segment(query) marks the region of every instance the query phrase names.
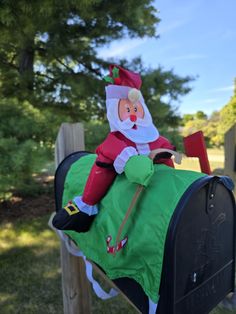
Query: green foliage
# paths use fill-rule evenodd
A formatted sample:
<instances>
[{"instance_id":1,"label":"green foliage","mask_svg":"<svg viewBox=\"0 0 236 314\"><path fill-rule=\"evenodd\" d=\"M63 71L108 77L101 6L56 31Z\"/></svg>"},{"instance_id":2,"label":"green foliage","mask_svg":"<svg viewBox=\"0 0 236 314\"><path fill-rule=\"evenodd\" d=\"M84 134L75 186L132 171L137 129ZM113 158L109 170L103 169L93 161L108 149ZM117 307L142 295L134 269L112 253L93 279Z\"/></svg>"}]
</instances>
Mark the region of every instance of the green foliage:
<instances>
[{"instance_id":1,"label":"green foliage","mask_svg":"<svg viewBox=\"0 0 236 314\"><path fill-rule=\"evenodd\" d=\"M26 192L26 188L29 194L35 192L36 187L36 183L33 179L32 174L35 169L37 161L39 157L37 153L39 149L36 142L32 140L27 140L19 143L16 138L5 138L0 140L1 161L0 168L0 183L1 189L0 194L0 198L4 197L5 193L17 189L18 192Z\"/></svg>"},{"instance_id":2,"label":"green foliage","mask_svg":"<svg viewBox=\"0 0 236 314\"><path fill-rule=\"evenodd\" d=\"M187 136L200 130L203 130L207 125L207 120L203 119L198 119L196 116L193 120L189 120L184 126L182 132L183 136Z\"/></svg>"},{"instance_id":3,"label":"green foliage","mask_svg":"<svg viewBox=\"0 0 236 314\"><path fill-rule=\"evenodd\" d=\"M208 147L221 147L224 143L224 136L227 131L236 123L236 92L228 103L218 112L214 111L208 119L207 116L203 111L199 111L195 114L184 115L182 121L183 128L182 132L184 136L186 136L200 130L202 130L205 136L207 143Z\"/></svg>"},{"instance_id":4,"label":"green foliage","mask_svg":"<svg viewBox=\"0 0 236 314\"><path fill-rule=\"evenodd\" d=\"M220 120L219 131L222 135L226 133L236 122L236 92L229 102L224 106L220 112Z\"/></svg>"},{"instance_id":5,"label":"green foliage","mask_svg":"<svg viewBox=\"0 0 236 314\"><path fill-rule=\"evenodd\" d=\"M221 136L218 131L219 126L220 122L220 112L214 111L216 112L213 112L207 121L205 126L204 126L202 130L204 133L206 140L207 138L207 143L208 147L220 147L223 145L224 141L224 136Z\"/></svg>"},{"instance_id":6,"label":"green foliage","mask_svg":"<svg viewBox=\"0 0 236 314\"><path fill-rule=\"evenodd\" d=\"M192 120L194 120L194 114L184 114L182 118L181 125L184 125L182 126L186 125L186 123Z\"/></svg>"},{"instance_id":7,"label":"green foliage","mask_svg":"<svg viewBox=\"0 0 236 314\"><path fill-rule=\"evenodd\" d=\"M177 151L182 152L183 152L183 138L179 131L180 130L174 129L163 129L165 130L159 129L160 133L165 137L175 146Z\"/></svg>"},{"instance_id":8,"label":"green foliage","mask_svg":"<svg viewBox=\"0 0 236 314\"><path fill-rule=\"evenodd\" d=\"M97 49L108 44L113 40L130 37L156 37L156 26L160 22L152 0L128 0L124 1L86 0L50 1L51 0L31 1L24 0L16 1L7 0L1 2L0 19L0 82L1 112L0 121L1 149L4 154L0 157L1 186L2 190L32 187L32 174L39 169L44 160L43 156L50 156L59 126L63 122L85 122L86 145L88 150L93 150L105 137L109 129L105 117L105 103L104 90L105 84L102 78L107 71L109 63L116 63L143 74L143 94L153 116L154 122L160 131L168 135L169 130L174 134L180 121L176 108L173 108L173 101L177 101L191 89L188 85L192 78L179 76L170 71L165 71L160 67L156 69L145 69L142 65L142 61L138 58L130 62L123 60L115 60L105 61L97 56Z\"/></svg>"},{"instance_id":9,"label":"green foliage","mask_svg":"<svg viewBox=\"0 0 236 314\"><path fill-rule=\"evenodd\" d=\"M109 125L106 121L106 123L102 123L98 121L95 120L95 121L88 122L84 124L85 137L85 141L86 149L87 150L91 152L94 152L96 148L106 137L110 131Z\"/></svg>"},{"instance_id":10,"label":"green foliage","mask_svg":"<svg viewBox=\"0 0 236 314\"><path fill-rule=\"evenodd\" d=\"M223 146L225 133L236 123L236 95L234 95L228 103L218 112L214 112L209 119L207 124L203 130L205 134L209 141L210 146L214 146L218 147Z\"/></svg>"},{"instance_id":11,"label":"green foliage","mask_svg":"<svg viewBox=\"0 0 236 314\"><path fill-rule=\"evenodd\" d=\"M133 0L114 2L110 2L102 0L71 0L64 2L60 1L55 3L48 0L30 2L25 0L15 2L8 0L2 4L0 15L1 20L0 29L1 33L0 44L0 80L2 84L2 92L5 97L14 96L21 99L28 99L35 106L47 106L68 107L71 116L79 116L81 120L89 121L91 116L103 120L105 111L104 92L104 83L98 83L108 67L108 63L97 57L97 48L110 43L113 40L128 36L132 37L155 36L156 26L159 21L156 10L150 0ZM156 101L156 96L168 95L170 99L176 100L190 90L186 85L190 78L180 78L171 71L164 71L160 68L154 71L144 69L141 65L141 60L135 60L129 64L123 60L130 69L136 69L143 73L146 89L145 96L150 97L150 102L155 102L155 106L159 106L159 125L165 120L167 113L171 108L170 104L160 100ZM177 116L170 112L171 122L177 123Z\"/></svg>"},{"instance_id":12,"label":"green foliage","mask_svg":"<svg viewBox=\"0 0 236 314\"><path fill-rule=\"evenodd\" d=\"M40 110L34 107L27 101L22 102L16 99L9 98L0 100L0 106L1 110L0 119L0 183L1 190L0 197L10 190L33 194L38 187L33 178L33 174L39 172L44 165L45 161L52 157L52 146L55 140L56 133L60 124L64 119L55 118L53 112Z\"/></svg>"},{"instance_id":13,"label":"green foliage","mask_svg":"<svg viewBox=\"0 0 236 314\"><path fill-rule=\"evenodd\" d=\"M196 119L202 120L206 120L207 119L207 115L202 111L197 111L195 115L196 117Z\"/></svg>"},{"instance_id":14,"label":"green foliage","mask_svg":"<svg viewBox=\"0 0 236 314\"><path fill-rule=\"evenodd\" d=\"M54 1L44 0L29 1L25 0L17 1L9 1L2 2L0 16L1 20L0 29L1 33L0 44L0 54L2 86L2 90L5 96L14 95L33 100L39 104L45 103L61 105L80 106L81 113L86 112L89 108L89 112L98 115L100 110L97 105L98 100L102 100L103 87L97 84L97 78L101 77L102 69L108 65L96 56L96 49L117 39L127 36L134 37L155 36L155 24L159 22L155 9L152 5L150 0L133 0L113 2L101 0L82 0Z\"/></svg>"}]
</instances>

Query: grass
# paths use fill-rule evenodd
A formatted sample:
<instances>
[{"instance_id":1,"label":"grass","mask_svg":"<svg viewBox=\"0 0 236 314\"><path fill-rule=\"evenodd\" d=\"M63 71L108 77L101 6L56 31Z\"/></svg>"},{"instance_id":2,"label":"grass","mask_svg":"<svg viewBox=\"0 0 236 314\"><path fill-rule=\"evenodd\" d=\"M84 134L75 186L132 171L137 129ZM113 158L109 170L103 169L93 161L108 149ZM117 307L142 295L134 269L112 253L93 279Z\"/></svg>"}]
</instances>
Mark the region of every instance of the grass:
<instances>
[{"instance_id":1,"label":"grass","mask_svg":"<svg viewBox=\"0 0 236 314\"><path fill-rule=\"evenodd\" d=\"M48 215L30 220L19 220L13 223L0 223L0 314L63 314L62 294L61 289L60 248L59 240L53 231L47 227ZM129 314L136 313L134 309L120 296L116 297L113 300L101 301L92 293L93 301L92 299L93 313L113 314L118 313L125 313Z\"/></svg>"},{"instance_id":2,"label":"grass","mask_svg":"<svg viewBox=\"0 0 236 314\"><path fill-rule=\"evenodd\" d=\"M48 228L47 223L50 215L46 215L42 217L30 219L19 219L13 222L0 223L0 314L63 314L62 294L61 289L60 248L59 240L53 231ZM120 296L116 297L110 300L101 301L92 293L92 313L113 314L124 313L131 314L137 312ZM222 151L212 149L209 153L212 169L217 168L223 168L223 155ZM184 160L183 169L199 170L197 160ZM218 307L211 312L211 314L231 314L234 312L225 310Z\"/></svg>"},{"instance_id":3,"label":"grass","mask_svg":"<svg viewBox=\"0 0 236 314\"><path fill-rule=\"evenodd\" d=\"M14 223L7 223L1 224L0 233L0 299L0 314L63 314L63 310L61 286L61 272L59 262L59 241L55 233L47 227L48 215L30 220L19 220ZM101 301L92 293L92 313L115 314L121 313L134 314L136 312L120 295L111 300ZM217 308L210 314L232 314L232 312Z\"/></svg>"},{"instance_id":4,"label":"grass","mask_svg":"<svg viewBox=\"0 0 236 314\"><path fill-rule=\"evenodd\" d=\"M0 306L2 314L11 314L22 313L27 314L36 313L62 313L62 306L60 286L59 245L56 236L47 227L47 217L24 221L19 220L15 223L5 223L1 225L0 236L0 249L1 253L0 264Z\"/></svg>"},{"instance_id":5,"label":"grass","mask_svg":"<svg viewBox=\"0 0 236 314\"><path fill-rule=\"evenodd\" d=\"M224 150L222 149L209 149L207 150L210 166L211 170L214 171L219 171L219 169L224 169ZM198 158L188 158L184 157L181 165L175 165L177 169L185 169L189 170L200 171L200 168Z\"/></svg>"}]
</instances>

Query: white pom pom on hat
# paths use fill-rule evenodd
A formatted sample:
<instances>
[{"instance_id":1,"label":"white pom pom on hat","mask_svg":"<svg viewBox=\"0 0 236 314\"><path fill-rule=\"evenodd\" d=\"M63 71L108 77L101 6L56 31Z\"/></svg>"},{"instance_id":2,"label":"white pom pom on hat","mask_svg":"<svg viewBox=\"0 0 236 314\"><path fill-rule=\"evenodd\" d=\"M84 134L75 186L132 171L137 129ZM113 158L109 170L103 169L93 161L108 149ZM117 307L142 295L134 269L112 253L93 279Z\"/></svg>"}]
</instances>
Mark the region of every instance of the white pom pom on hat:
<instances>
[{"instance_id":1,"label":"white pom pom on hat","mask_svg":"<svg viewBox=\"0 0 236 314\"><path fill-rule=\"evenodd\" d=\"M128 94L128 98L130 101L135 103L136 102L140 100L142 95L141 94L140 90L136 89L137 88L133 88L129 90Z\"/></svg>"}]
</instances>

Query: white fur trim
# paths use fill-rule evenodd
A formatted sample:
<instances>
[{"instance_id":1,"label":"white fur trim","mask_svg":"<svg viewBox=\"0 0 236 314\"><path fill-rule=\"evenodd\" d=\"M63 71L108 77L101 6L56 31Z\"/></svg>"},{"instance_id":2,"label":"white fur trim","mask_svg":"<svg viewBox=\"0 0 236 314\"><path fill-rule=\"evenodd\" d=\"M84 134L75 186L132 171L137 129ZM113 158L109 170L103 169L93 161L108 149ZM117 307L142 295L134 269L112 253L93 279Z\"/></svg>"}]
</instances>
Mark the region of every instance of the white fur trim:
<instances>
[{"instance_id":1,"label":"white fur trim","mask_svg":"<svg viewBox=\"0 0 236 314\"><path fill-rule=\"evenodd\" d=\"M125 168L126 163L129 159L131 157L138 154L135 148L131 146L127 146L129 147L124 148L121 153L117 156L113 164L115 169L118 174L121 174L124 170L124 166Z\"/></svg>"},{"instance_id":2,"label":"white fur trim","mask_svg":"<svg viewBox=\"0 0 236 314\"><path fill-rule=\"evenodd\" d=\"M131 89L131 87L125 86L113 85L109 85L105 87L106 94L106 98L107 100L114 99L124 99L128 98L128 94Z\"/></svg>"},{"instance_id":3,"label":"white fur trim","mask_svg":"<svg viewBox=\"0 0 236 314\"><path fill-rule=\"evenodd\" d=\"M78 196L73 199L73 200L78 208L79 208L80 211L85 213L89 215L89 216L94 215L96 215L98 213L98 209L96 205L89 205L82 201L82 196Z\"/></svg>"},{"instance_id":4,"label":"white fur trim","mask_svg":"<svg viewBox=\"0 0 236 314\"><path fill-rule=\"evenodd\" d=\"M150 152L150 149L148 144L136 144L136 148L138 152L140 155L144 155L148 156Z\"/></svg>"}]
</instances>

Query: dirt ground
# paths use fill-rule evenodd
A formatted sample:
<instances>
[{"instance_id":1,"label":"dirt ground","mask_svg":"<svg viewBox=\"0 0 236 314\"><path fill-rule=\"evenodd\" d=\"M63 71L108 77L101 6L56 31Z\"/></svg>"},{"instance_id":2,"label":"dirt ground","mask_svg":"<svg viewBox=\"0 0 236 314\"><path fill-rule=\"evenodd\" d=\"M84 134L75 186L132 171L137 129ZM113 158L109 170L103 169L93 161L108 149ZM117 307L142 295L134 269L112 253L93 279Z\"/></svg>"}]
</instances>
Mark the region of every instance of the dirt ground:
<instances>
[{"instance_id":1,"label":"dirt ground","mask_svg":"<svg viewBox=\"0 0 236 314\"><path fill-rule=\"evenodd\" d=\"M14 221L20 217L30 219L37 217L44 216L45 214L52 213L55 209L54 197L53 192L45 195L44 194L33 197L25 197L23 198L15 196L10 200L0 203L0 222Z\"/></svg>"}]
</instances>

